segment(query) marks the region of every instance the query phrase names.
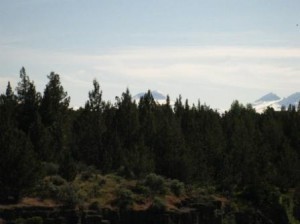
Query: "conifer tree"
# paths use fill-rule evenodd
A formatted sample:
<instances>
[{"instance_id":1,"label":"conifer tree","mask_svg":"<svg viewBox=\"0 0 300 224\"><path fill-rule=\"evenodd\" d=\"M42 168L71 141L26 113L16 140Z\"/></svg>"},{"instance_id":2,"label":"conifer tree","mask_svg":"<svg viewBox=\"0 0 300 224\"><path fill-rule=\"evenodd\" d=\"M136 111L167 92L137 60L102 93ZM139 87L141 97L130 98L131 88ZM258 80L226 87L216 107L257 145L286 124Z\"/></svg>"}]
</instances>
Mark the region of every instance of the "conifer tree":
<instances>
[{"instance_id":1,"label":"conifer tree","mask_svg":"<svg viewBox=\"0 0 300 224\"><path fill-rule=\"evenodd\" d=\"M22 130L26 133L28 133L31 126L36 120L38 116L38 109L40 101L40 95L41 94L36 91L34 83L29 79L28 75L27 75L24 67L22 67L20 71L20 79L21 79L16 89L17 90L18 110L18 121L20 129Z\"/></svg>"},{"instance_id":2,"label":"conifer tree","mask_svg":"<svg viewBox=\"0 0 300 224\"><path fill-rule=\"evenodd\" d=\"M100 90L100 86L97 80L93 80L93 90L89 92L89 100L85 103L85 108L80 110L79 115L75 120L73 124L72 130L73 134L72 149L73 154L77 160L81 160L88 165L92 165L99 168L103 168L104 153L103 138L103 134L105 131L105 126L103 118L103 113L104 103L102 100L102 91Z\"/></svg>"},{"instance_id":3,"label":"conifer tree","mask_svg":"<svg viewBox=\"0 0 300 224\"><path fill-rule=\"evenodd\" d=\"M60 82L60 76L52 71L48 77L49 81L45 88L43 96L41 102L40 113L44 127L45 126L48 133L47 137L48 137L47 141L50 142L50 148L48 151L48 160L58 162L59 159L61 159L63 154L64 154L63 150L67 150L69 133L68 124L68 108L70 100L70 97L67 96L67 92L64 91L63 87Z\"/></svg>"},{"instance_id":4,"label":"conifer tree","mask_svg":"<svg viewBox=\"0 0 300 224\"><path fill-rule=\"evenodd\" d=\"M10 82L8 82L5 94L1 94L0 97L0 121L0 127L4 128L3 129L3 131L7 128L12 127L16 127L17 125L17 102L16 97L12 89Z\"/></svg>"}]
</instances>

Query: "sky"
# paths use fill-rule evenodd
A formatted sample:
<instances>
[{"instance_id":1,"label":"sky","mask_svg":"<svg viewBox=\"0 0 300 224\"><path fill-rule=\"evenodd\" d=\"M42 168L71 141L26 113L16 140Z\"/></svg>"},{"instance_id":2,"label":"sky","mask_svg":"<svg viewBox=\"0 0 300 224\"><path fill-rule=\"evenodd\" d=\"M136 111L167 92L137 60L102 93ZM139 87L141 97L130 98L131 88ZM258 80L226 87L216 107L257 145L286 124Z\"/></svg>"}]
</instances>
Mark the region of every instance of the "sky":
<instances>
[{"instance_id":1,"label":"sky","mask_svg":"<svg viewBox=\"0 0 300 224\"><path fill-rule=\"evenodd\" d=\"M4 93L8 80L15 89L19 79L19 72L22 66L42 94L48 81L47 76L52 70L60 75L62 85L71 98L71 106L76 107L83 106L88 98L88 91L93 89L92 80L97 79L103 92L104 100L114 102L115 97L121 95L128 87L132 95L152 89L168 94L173 101L180 95L192 104L199 100L214 108L228 109L233 100L239 100L242 104L250 103L271 91L283 98L300 90L300 0L294 0L180 0L37 0L0 0L0 92Z\"/></svg>"}]
</instances>

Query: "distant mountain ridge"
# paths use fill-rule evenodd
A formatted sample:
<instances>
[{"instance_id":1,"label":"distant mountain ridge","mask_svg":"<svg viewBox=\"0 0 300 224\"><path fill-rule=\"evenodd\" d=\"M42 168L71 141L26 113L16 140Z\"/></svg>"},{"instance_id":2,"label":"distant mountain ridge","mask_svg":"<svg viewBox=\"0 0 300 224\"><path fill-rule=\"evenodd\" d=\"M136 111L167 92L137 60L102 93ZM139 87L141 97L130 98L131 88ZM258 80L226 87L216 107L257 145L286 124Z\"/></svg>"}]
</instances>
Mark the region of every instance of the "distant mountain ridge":
<instances>
[{"instance_id":1,"label":"distant mountain ridge","mask_svg":"<svg viewBox=\"0 0 300 224\"><path fill-rule=\"evenodd\" d=\"M269 107L275 108L273 109L275 110L281 110L282 107L288 108L289 105L297 106L300 100L300 92L296 92L292 94L285 98L281 98L275 94L273 93L269 93L263 96L257 100L252 104L253 108L256 109L257 112L262 112Z\"/></svg>"},{"instance_id":2,"label":"distant mountain ridge","mask_svg":"<svg viewBox=\"0 0 300 224\"><path fill-rule=\"evenodd\" d=\"M300 100L300 92L297 92L291 95L286 98L282 99L279 103L281 105L287 107L290 105L294 105L297 106Z\"/></svg>"},{"instance_id":3,"label":"distant mountain ridge","mask_svg":"<svg viewBox=\"0 0 300 224\"><path fill-rule=\"evenodd\" d=\"M156 90L152 91L151 90L152 97L153 95L154 100L159 101L165 101L167 97L162 93ZM133 95L133 99L137 100L141 100L139 99L147 93L148 92L143 92L139 93L134 96Z\"/></svg>"},{"instance_id":4,"label":"distant mountain ridge","mask_svg":"<svg viewBox=\"0 0 300 224\"><path fill-rule=\"evenodd\" d=\"M268 101L271 101L280 100L280 97L275 94L271 92L272 93L269 93L265 95L259 99L254 102Z\"/></svg>"}]
</instances>

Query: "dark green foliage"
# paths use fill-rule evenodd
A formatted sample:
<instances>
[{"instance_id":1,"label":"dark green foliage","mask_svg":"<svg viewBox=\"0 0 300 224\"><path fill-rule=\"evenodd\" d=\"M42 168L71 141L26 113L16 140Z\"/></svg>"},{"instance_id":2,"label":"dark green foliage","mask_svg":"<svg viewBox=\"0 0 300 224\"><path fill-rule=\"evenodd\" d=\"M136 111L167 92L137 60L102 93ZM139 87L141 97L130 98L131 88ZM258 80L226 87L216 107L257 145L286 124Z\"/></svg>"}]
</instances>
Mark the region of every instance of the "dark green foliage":
<instances>
[{"instance_id":1,"label":"dark green foliage","mask_svg":"<svg viewBox=\"0 0 300 224\"><path fill-rule=\"evenodd\" d=\"M69 181L72 181L75 177L77 173L76 166L76 165L72 156L71 157L71 153L68 151L67 151L62 155L62 159L60 163L59 170L59 174L64 178Z\"/></svg>"},{"instance_id":2,"label":"dark green foliage","mask_svg":"<svg viewBox=\"0 0 300 224\"><path fill-rule=\"evenodd\" d=\"M37 188L36 186L35 192L36 196L40 197L41 198L50 198L58 201L63 203L64 205L68 206L73 207L78 204L80 200L73 186L60 176L48 176L38 183Z\"/></svg>"},{"instance_id":3,"label":"dark green foliage","mask_svg":"<svg viewBox=\"0 0 300 224\"><path fill-rule=\"evenodd\" d=\"M54 163L48 162L44 162L41 164L41 168L44 172L44 176L50 176L57 175L59 170L59 165Z\"/></svg>"},{"instance_id":4,"label":"dark green foliage","mask_svg":"<svg viewBox=\"0 0 300 224\"><path fill-rule=\"evenodd\" d=\"M161 198L157 197L155 197L152 203L152 204L149 209L154 212L156 213L160 213L165 212L167 208L166 204Z\"/></svg>"},{"instance_id":5,"label":"dark green foliage","mask_svg":"<svg viewBox=\"0 0 300 224\"><path fill-rule=\"evenodd\" d=\"M80 198L79 200L78 195L75 190L73 186L69 184L65 184L67 185L63 185L58 193L58 197L57 200L61 201L63 204L69 207L75 207L80 202Z\"/></svg>"},{"instance_id":6,"label":"dark green foliage","mask_svg":"<svg viewBox=\"0 0 300 224\"><path fill-rule=\"evenodd\" d=\"M43 96L41 100L41 104L39 108L41 119L43 125L46 129L44 130L47 137L46 139L48 148L45 152L45 160L50 161L62 162L63 155L65 150L63 149L67 146L68 128L68 108L70 100L70 97L67 96L67 92L64 91L63 87L60 82L60 76L52 71L48 77L49 81L45 88Z\"/></svg>"},{"instance_id":7,"label":"dark green foliage","mask_svg":"<svg viewBox=\"0 0 300 224\"><path fill-rule=\"evenodd\" d=\"M78 111L78 115L75 120L72 126L72 153L75 159L83 162L89 165L92 165L98 168L105 169L106 165L104 161L105 149L103 145L103 134L105 131L105 126L103 118L103 112L104 104L102 101L102 92L100 89L99 83L95 80L93 82L94 89L89 92L89 99L86 103L84 109Z\"/></svg>"},{"instance_id":8,"label":"dark green foliage","mask_svg":"<svg viewBox=\"0 0 300 224\"><path fill-rule=\"evenodd\" d=\"M1 132L3 132L8 128L17 126L17 102L16 97L9 82L8 82L5 94L1 94L0 97L0 119L1 123L0 124Z\"/></svg>"},{"instance_id":9,"label":"dark green foliage","mask_svg":"<svg viewBox=\"0 0 300 224\"><path fill-rule=\"evenodd\" d=\"M144 186L142 182L138 182L134 188L132 190L134 193L139 194L140 194L147 197L150 196L151 192L150 188L146 186Z\"/></svg>"},{"instance_id":10,"label":"dark green foliage","mask_svg":"<svg viewBox=\"0 0 300 224\"><path fill-rule=\"evenodd\" d=\"M0 200L4 202L11 200L12 201L17 201L24 192L32 187L35 183L39 175L39 163L34 155L30 142L26 136L23 132L16 129L8 129L4 132L0 132L0 196Z\"/></svg>"},{"instance_id":11,"label":"dark green foliage","mask_svg":"<svg viewBox=\"0 0 300 224\"><path fill-rule=\"evenodd\" d=\"M40 113L42 117L42 120L46 127L48 127L58 122L62 122L64 117L67 115L66 112L68 109L69 103L71 98L67 96L67 92L65 92L61 84L59 75L53 72L52 71L48 77L49 81L49 82L46 86L43 97L42 97L40 109Z\"/></svg>"},{"instance_id":12,"label":"dark green foliage","mask_svg":"<svg viewBox=\"0 0 300 224\"><path fill-rule=\"evenodd\" d=\"M31 224L43 224L43 219L40 217L37 216L29 218L26 220L26 223Z\"/></svg>"},{"instance_id":13,"label":"dark green foliage","mask_svg":"<svg viewBox=\"0 0 300 224\"><path fill-rule=\"evenodd\" d=\"M24 131L25 133L29 133L29 132L37 118L38 109L40 102L41 98L40 94L36 91L34 83L30 81L29 77L27 75L24 66L20 71L20 79L21 79L16 89L17 89L18 111L18 121L20 129Z\"/></svg>"},{"instance_id":14,"label":"dark green foliage","mask_svg":"<svg viewBox=\"0 0 300 224\"><path fill-rule=\"evenodd\" d=\"M101 207L99 203L100 202L95 201L91 203L88 207L88 209L96 211L101 211Z\"/></svg>"},{"instance_id":15,"label":"dark green foliage","mask_svg":"<svg viewBox=\"0 0 300 224\"><path fill-rule=\"evenodd\" d=\"M160 194L165 194L167 190L166 186L166 182L164 178L161 176L152 173L148 175L147 175L144 181L144 185L147 187L149 187L152 192Z\"/></svg>"},{"instance_id":16,"label":"dark green foliage","mask_svg":"<svg viewBox=\"0 0 300 224\"><path fill-rule=\"evenodd\" d=\"M171 192L177 196L181 196L184 192L185 190L184 183L181 182L175 179L173 180L171 180L170 184L170 188Z\"/></svg>"},{"instance_id":17,"label":"dark green foliage","mask_svg":"<svg viewBox=\"0 0 300 224\"><path fill-rule=\"evenodd\" d=\"M19 218L15 220L15 223L18 224L26 224L26 220L22 218Z\"/></svg>"},{"instance_id":18,"label":"dark green foliage","mask_svg":"<svg viewBox=\"0 0 300 224\"><path fill-rule=\"evenodd\" d=\"M61 190L62 186L66 185L68 183L62 177L58 176L49 176L40 181L37 185L35 191L36 196L37 196L41 198L46 198L59 199L59 193Z\"/></svg>"},{"instance_id":19,"label":"dark green foliage","mask_svg":"<svg viewBox=\"0 0 300 224\"><path fill-rule=\"evenodd\" d=\"M42 224L44 223L42 218L38 216L36 216L29 218L25 219L21 218L16 219L15 222L17 224Z\"/></svg>"},{"instance_id":20,"label":"dark green foliage","mask_svg":"<svg viewBox=\"0 0 300 224\"><path fill-rule=\"evenodd\" d=\"M263 184L259 185L250 185L246 186L240 196L248 201L249 201L258 206L268 204L278 204L279 202L280 193L278 189L274 187L267 184Z\"/></svg>"},{"instance_id":21,"label":"dark green foliage","mask_svg":"<svg viewBox=\"0 0 300 224\"><path fill-rule=\"evenodd\" d=\"M6 90L0 97L0 198L4 200L11 198L16 200L30 189L35 182L40 172L44 175L60 175L67 180L72 180L78 172L82 172L82 164L87 167L92 166L104 173L114 172L127 177L145 179L144 186L133 189L144 194L152 193L157 194L166 194L166 181L162 176L179 180L170 182L170 189L176 196L185 192L180 181L187 183L196 183L202 186L213 186L230 196L237 192L242 192L245 197L251 198L259 205L272 197L263 198L263 194L271 195L266 190L270 186L277 187L283 192L298 185L300 180L300 113L298 108L292 106L279 112L269 107L263 114L257 114L249 104L245 106L234 100L230 110L221 115L204 104L191 105L180 96L175 100L174 108L170 105L171 99L167 97L166 104L160 105L154 100L150 90L141 98L138 104L133 100L128 89L113 103L103 101L99 83L94 79L93 88L88 94L88 99L84 107L76 111L69 108L70 99L61 84L59 75L51 71L48 82L42 96L36 90L32 82L23 67L20 72L20 79L15 94L9 82ZM58 197L59 193L71 204L77 200L70 186L58 185L49 180L44 180L44 189L41 194L48 197ZM91 170L86 170L80 177L89 181ZM42 162L42 169L37 169Z\"/></svg>"},{"instance_id":22,"label":"dark green foliage","mask_svg":"<svg viewBox=\"0 0 300 224\"><path fill-rule=\"evenodd\" d=\"M133 193L129 190L124 188L120 188L117 192L116 194L117 196L116 203L118 207L122 210L125 209L125 210L130 209L133 205L134 200L133 199Z\"/></svg>"}]
</instances>

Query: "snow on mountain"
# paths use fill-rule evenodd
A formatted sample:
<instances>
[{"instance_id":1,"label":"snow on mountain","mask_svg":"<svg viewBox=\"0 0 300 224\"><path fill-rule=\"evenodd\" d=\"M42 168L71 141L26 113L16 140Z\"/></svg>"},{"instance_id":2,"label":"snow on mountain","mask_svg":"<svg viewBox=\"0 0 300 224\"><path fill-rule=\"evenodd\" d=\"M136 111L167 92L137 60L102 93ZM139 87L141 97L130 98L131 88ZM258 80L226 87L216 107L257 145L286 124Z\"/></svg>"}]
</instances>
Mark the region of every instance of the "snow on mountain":
<instances>
[{"instance_id":1,"label":"snow on mountain","mask_svg":"<svg viewBox=\"0 0 300 224\"><path fill-rule=\"evenodd\" d=\"M269 93L265 95L259 99L254 102L267 102L280 100L280 97L273 93Z\"/></svg>"},{"instance_id":2,"label":"snow on mountain","mask_svg":"<svg viewBox=\"0 0 300 224\"><path fill-rule=\"evenodd\" d=\"M257 100L253 103L252 104L253 108L259 113L261 113L269 107L273 107L275 111L276 110L280 110L281 106L278 103L280 102L281 98L275 94L273 93L268 93Z\"/></svg>"},{"instance_id":3,"label":"snow on mountain","mask_svg":"<svg viewBox=\"0 0 300 224\"><path fill-rule=\"evenodd\" d=\"M151 93L154 99L157 103L162 104L166 103L166 98L167 98L162 92L155 90L153 91L151 91ZM133 99L134 99L138 102L142 96L143 96L148 92L143 92L139 93L134 96L133 95Z\"/></svg>"},{"instance_id":4,"label":"snow on mountain","mask_svg":"<svg viewBox=\"0 0 300 224\"><path fill-rule=\"evenodd\" d=\"M291 95L286 98L282 99L279 103L281 106L285 106L287 109L289 105L293 105L297 106L300 100L300 92L297 92Z\"/></svg>"},{"instance_id":5,"label":"snow on mountain","mask_svg":"<svg viewBox=\"0 0 300 224\"><path fill-rule=\"evenodd\" d=\"M255 101L252 105L255 110L259 113L261 113L265 111L268 107L271 107L275 109L273 110L280 111L283 106L287 108L288 108L289 105L293 105L297 106L300 100L300 92L296 92L285 98L281 98L276 95L277 94L270 93L266 95Z\"/></svg>"}]
</instances>

